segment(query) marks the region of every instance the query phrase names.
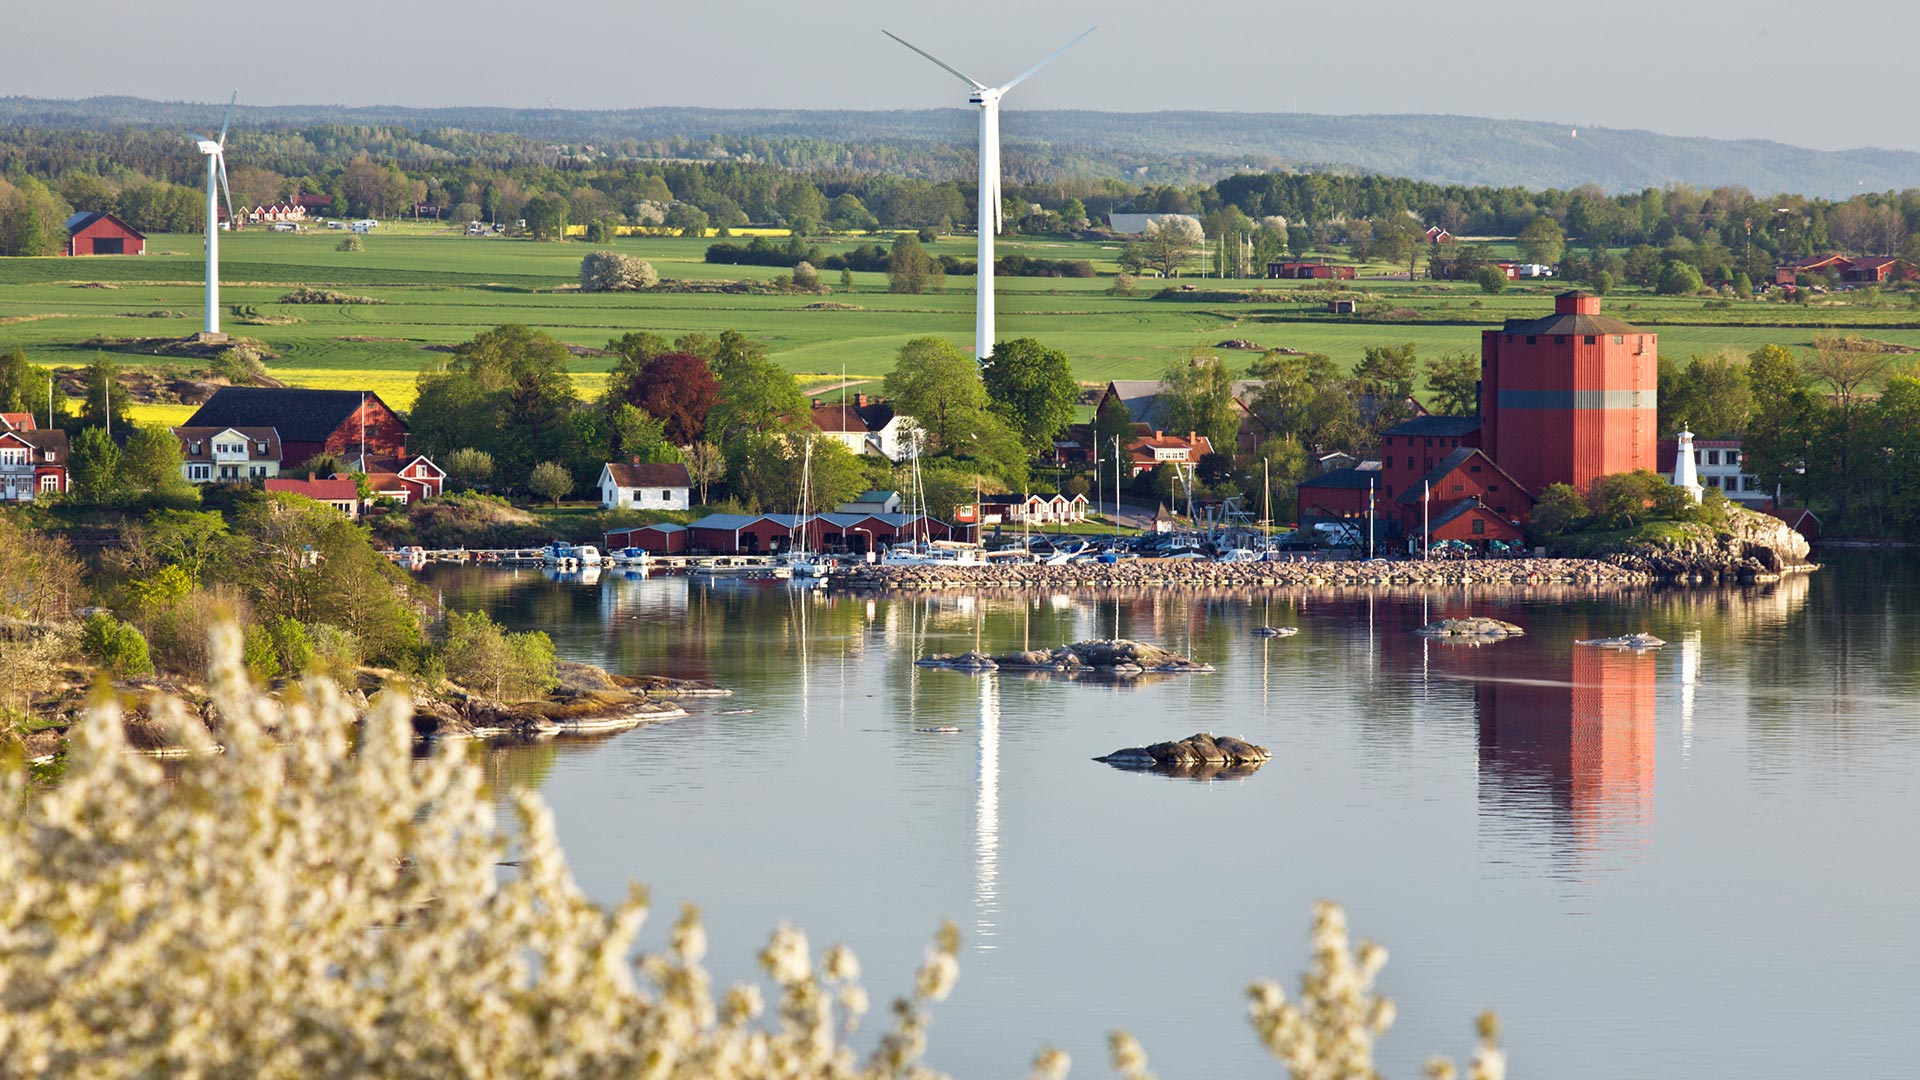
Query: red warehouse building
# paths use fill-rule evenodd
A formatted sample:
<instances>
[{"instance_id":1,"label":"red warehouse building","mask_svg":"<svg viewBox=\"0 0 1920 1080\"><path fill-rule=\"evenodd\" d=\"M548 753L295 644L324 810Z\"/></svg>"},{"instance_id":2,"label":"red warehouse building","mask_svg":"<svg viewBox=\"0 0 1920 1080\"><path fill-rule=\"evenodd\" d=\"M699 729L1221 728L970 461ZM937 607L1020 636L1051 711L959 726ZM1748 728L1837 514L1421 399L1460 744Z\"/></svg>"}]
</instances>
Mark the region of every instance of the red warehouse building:
<instances>
[{"instance_id":1,"label":"red warehouse building","mask_svg":"<svg viewBox=\"0 0 1920 1080\"><path fill-rule=\"evenodd\" d=\"M140 255L145 253L145 236L111 213L99 212L83 212L72 215L65 223L69 238L62 253L69 256L106 255Z\"/></svg>"},{"instance_id":2,"label":"red warehouse building","mask_svg":"<svg viewBox=\"0 0 1920 1080\"><path fill-rule=\"evenodd\" d=\"M411 461L406 452L407 424L373 392L280 388L222 387L187 421L187 426L236 427L271 427L279 431L282 449L281 468L285 471L325 451L343 460L350 457L360 460L363 447L368 458L394 458Z\"/></svg>"},{"instance_id":3,"label":"red warehouse building","mask_svg":"<svg viewBox=\"0 0 1920 1080\"><path fill-rule=\"evenodd\" d=\"M1483 332L1478 446L1535 495L1549 483L1567 483L1583 493L1599 476L1656 467L1657 406L1657 335L1601 314L1599 297L1570 291L1555 298L1555 314L1538 320L1509 320L1502 330Z\"/></svg>"}]
</instances>

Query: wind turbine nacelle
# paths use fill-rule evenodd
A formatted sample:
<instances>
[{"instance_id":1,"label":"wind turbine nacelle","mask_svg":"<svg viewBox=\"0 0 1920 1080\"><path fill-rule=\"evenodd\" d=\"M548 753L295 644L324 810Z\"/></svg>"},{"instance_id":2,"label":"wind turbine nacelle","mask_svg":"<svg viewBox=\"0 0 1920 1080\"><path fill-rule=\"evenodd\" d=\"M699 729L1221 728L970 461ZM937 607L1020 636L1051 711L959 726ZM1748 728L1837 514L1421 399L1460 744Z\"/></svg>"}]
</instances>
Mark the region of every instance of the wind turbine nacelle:
<instances>
[{"instance_id":1,"label":"wind turbine nacelle","mask_svg":"<svg viewBox=\"0 0 1920 1080\"><path fill-rule=\"evenodd\" d=\"M969 103L983 107L997 103L1002 95L1002 90L993 88L974 91L969 98Z\"/></svg>"},{"instance_id":2,"label":"wind turbine nacelle","mask_svg":"<svg viewBox=\"0 0 1920 1080\"><path fill-rule=\"evenodd\" d=\"M203 154L210 156L220 154L222 149L218 143L207 140L202 140L197 143L198 150Z\"/></svg>"}]
</instances>

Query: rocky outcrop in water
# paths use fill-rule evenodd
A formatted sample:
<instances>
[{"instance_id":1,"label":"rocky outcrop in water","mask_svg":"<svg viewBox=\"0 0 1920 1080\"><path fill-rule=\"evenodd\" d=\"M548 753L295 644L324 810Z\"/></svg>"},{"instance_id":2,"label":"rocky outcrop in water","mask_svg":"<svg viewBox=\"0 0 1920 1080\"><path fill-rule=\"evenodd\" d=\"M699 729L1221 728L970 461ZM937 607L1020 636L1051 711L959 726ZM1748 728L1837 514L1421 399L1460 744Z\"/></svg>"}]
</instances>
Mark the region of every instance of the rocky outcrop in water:
<instances>
[{"instance_id":1,"label":"rocky outcrop in water","mask_svg":"<svg viewBox=\"0 0 1920 1080\"><path fill-rule=\"evenodd\" d=\"M1091 672L1116 675L1133 675L1149 673L1201 673L1213 671L1212 665L1199 663L1151 644L1123 639L1085 641L1049 650L1033 650L993 656L974 651L958 654L934 654L915 662L920 666L972 672L1004 669L1018 671L1047 671L1063 673Z\"/></svg>"},{"instance_id":2,"label":"rocky outcrop in water","mask_svg":"<svg viewBox=\"0 0 1920 1080\"><path fill-rule=\"evenodd\" d=\"M1483 640L1496 640L1525 634L1524 629L1514 624L1486 617L1467 617L1442 619L1422 627L1415 632L1423 636L1443 638Z\"/></svg>"},{"instance_id":3,"label":"rocky outcrop in water","mask_svg":"<svg viewBox=\"0 0 1920 1080\"><path fill-rule=\"evenodd\" d=\"M1055 591L1094 588L1212 589L1258 587L1409 588L1448 588L1462 586L1645 586L1657 580L1649 573L1600 560L1510 558L1466 560L1396 560L1227 563L1147 559L1078 563L1059 566L1028 564L981 566L862 566L831 576L829 588L868 592L915 592L954 589L982 590Z\"/></svg>"},{"instance_id":4,"label":"rocky outcrop in water","mask_svg":"<svg viewBox=\"0 0 1920 1080\"><path fill-rule=\"evenodd\" d=\"M1642 574L1661 582L1684 585L1771 582L1788 573L1808 572L1819 568L1808 559L1811 549L1808 540L1776 517L1732 507L1724 531L1697 523L1682 524L1679 536L1625 542L1613 549L1595 553L1597 558L1622 569Z\"/></svg>"},{"instance_id":5,"label":"rocky outcrop in water","mask_svg":"<svg viewBox=\"0 0 1920 1080\"><path fill-rule=\"evenodd\" d=\"M1640 650L1664 647L1668 643L1649 633L1638 632L1631 634L1600 639L1578 640L1574 643L1580 645Z\"/></svg>"},{"instance_id":6,"label":"rocky outcrop in water","mask_svg":"<svg viewBox=\"0 0 1920 1080\"><path fill-rule=\"evenodd\" d=\"M1184 739L1121 749L1094 759L1117 768L1150 771L1187 778L1210 779L1249 775L1272 757L1265 748L1237 738L1198 733Z\"/></svg>"}]
</instances>

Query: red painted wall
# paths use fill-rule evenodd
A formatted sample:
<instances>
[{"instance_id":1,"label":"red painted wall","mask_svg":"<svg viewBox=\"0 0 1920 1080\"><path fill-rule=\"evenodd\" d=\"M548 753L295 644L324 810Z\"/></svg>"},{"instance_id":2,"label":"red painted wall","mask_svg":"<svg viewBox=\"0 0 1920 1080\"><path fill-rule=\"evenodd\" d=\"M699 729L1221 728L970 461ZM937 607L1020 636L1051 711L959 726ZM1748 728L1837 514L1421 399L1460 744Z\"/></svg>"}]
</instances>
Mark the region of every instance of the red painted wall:
<instances>
[{"instance_id":1,"label":"red painted wall","mask_svg":"<svg viewBox=\"0 0 1920 1080\"><path fill-rule=\"evenodd\" d=\"M386 456L404 457L407 429L403 421L375 395L368 394L363 404L337 428L324 445L326 451L337 454L360 449L362 438L362 415L365 420L364 432L365 446L370 453ZM297 458L288 453L287 460L297 462L311 456L310 452Z\"/></svg>"},{"instance_id":2,"label":"red painted wall","mask_svg":"<svg viewBox=\"0 0 1920 1080\"><path fill-rule=\"evenodd\" d=\"M98 241L117 239L122 240L123 250L120 254L136 255L144 254L144 239L136 233L110 218L101 218L70 236L67 254L81 256L100 254L96 249Z\"/></svg>"},{"instance_id":3,"label":"red painted wall","mask_svg":"<svg viewBox=\"0 0 1920 1080\"><path fill-rule=\"evenodd\" d=\"M1481 397L1482 443L1487 452L1518 480L1536 493L1550 483L1567 483L1584 492L1595 478L1608 474L1656 467L1657 399L1657 336L1651 333L1608 335L1537 335L1530 345L1524 335L1488 330L1483 332ZM1502 394L1547 401L1546 407L1501 407ZM1562 297L1556 303L1590 305L1597 312L1597 297ZM1617 407L1598 408L1602 398Z\"/></svg>"}]
</instances>

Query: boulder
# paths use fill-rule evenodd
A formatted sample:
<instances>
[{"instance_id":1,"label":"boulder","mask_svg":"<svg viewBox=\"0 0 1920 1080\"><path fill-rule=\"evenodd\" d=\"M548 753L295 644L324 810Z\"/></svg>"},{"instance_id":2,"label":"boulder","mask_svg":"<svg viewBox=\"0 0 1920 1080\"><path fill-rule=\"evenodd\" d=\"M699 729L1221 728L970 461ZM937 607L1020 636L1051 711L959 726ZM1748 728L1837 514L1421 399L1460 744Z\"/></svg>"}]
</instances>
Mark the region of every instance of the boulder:
<instances>
[{"instance_id":1,"label":"boulder","mask_svg":"<svg viewBox=\"0 0 1920 1080\"><path fill-rule=\"evenodd\" d=\"M981 671L996 670L999 666L995 659L977 651L970 651L960 654L932 654L915 662L916 666L966 671Z\"/></svg>"},{"instance_id":2,"label":"boulder","mask_svg":"<svg viewBox=\"0 0 1920 1080\"><path fill-rule=\"evenodd\" d=\"M1440 619L1415 631L1422 636L1490 640L1522 635L1526 632L1517 625L1486 617Z\"/></svg>"},{"instance_id":3,"label":"boulder","mask_svg":"<svg viewBox=\"0 0 1920 1080\"><path fill-rule=\"evenodd\" d=\"M1264 748L1234 737L1214 736L1209 733L1198 733L1184 739L1121 749L1095 760L1121 767L1148 768L1161 765L1236 764L1258 764L1270 760L1271 754Z\"/></svg>"}]
</instances>

